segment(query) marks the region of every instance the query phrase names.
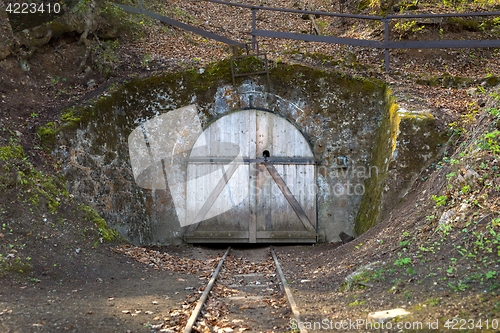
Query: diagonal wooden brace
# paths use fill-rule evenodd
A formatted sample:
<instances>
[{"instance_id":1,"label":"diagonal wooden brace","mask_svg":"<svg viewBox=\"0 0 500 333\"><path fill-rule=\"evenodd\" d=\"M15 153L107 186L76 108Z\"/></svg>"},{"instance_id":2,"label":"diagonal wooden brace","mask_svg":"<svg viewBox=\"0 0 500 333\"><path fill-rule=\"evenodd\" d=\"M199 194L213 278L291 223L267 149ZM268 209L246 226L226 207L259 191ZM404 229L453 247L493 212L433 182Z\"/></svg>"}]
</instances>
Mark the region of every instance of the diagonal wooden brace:
<instances>
[{"instance_id":1,"label":"diagonal wooden brace","mask_svg":"<svg viewBox=\"0 0 500 333\"><path fill-rule=\"evenodd\" d=\"M291 206L306 229L310 231L315 231L315 227L311 223L308 217L286 184L276 169L273 164L264 163L267 170Z\"/></svg>"}]
</instances>

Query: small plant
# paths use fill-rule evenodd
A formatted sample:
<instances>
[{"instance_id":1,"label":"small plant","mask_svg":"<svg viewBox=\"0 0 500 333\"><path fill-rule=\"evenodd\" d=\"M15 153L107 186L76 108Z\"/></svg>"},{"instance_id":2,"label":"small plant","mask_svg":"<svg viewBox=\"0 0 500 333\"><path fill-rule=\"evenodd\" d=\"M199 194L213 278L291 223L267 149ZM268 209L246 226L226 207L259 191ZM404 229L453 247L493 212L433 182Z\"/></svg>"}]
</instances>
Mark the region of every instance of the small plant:
<instances>
[{"instance_id":1,"label":"small plant","mask_svg":"<svg viewBox=\"0 0 500 333\"><path fill-rule=\"evenodd\" d=\"M428 302L430 304L428 305L435 306L439 305L440 301L440 299L438 298L430 298Z\"/></svg>"},{"instance_id":2,"label":"small plant","mask_svg":"<svg viewBox=\"0 0 500 333\"><path fill-rule=\"evenodd\" d=\"M419 32L421 32L425 29L425 25L419 25L417 21L413 20L408 20L410 21L402 22L404 21L397 22L394 26L394 31L399 34L399 39L407 38L410 34L410 33L415 34Z\"/></svg>"},{"instance_id":3,"label":"small plant","mask_svg":"<svg viewBox=\"0 0 500 333\"><path fill-rule=\"evenodd\" d=\"M319 19L320 20L316 20L316 23L320 31L318 32L320 33L326 29L329 25L329 23L327 21Z\"/></svg>"},{"instance_id":4,"label":"small plant","mask_svg":"<svg viewBox=\"0 0 500 333\"><path fill-rule=\"evenodd\" d=\"M445 224L443 223L438 226L437 230L439 230L445 237L449 235L450 232L453 228L454 227L450 224Z\"/></svg>"},{"instance_id":5,"label":"small plant","mask_svg":"<svg viewBox=\"0 0 500 333\"><path fill-rule=\"evenodd\" d=\"M147 53L144 56L143 61L142 59L141 65L144 67L148 67L152 59L152 58L151 54Z\"/></svg>"},{"instance_id":6,"label":"small plant","mask_svg":"<svg viewBox=\"0 0 500 333\"><path fill-rule=\"evenodd\" d=\"M499 117L500 115L500 110L495 108L489 108L485 110L492 116L495 117Z\"/></svg>"},{"instance_id":7,"label":"small plant","mask_svg":"<svg viewBox=\"0 0 500 333\"><path fill-rule=\"evenodd\" d=\"M500 146L499 142L500 132L499 130L494 130L496 131L489 132L483 135L481 139L480 139L478 143L478 147L487 151L489 151L495 154L496 154L500 153Z\"/></svg>"},{"instance_id":8,"label":"small plant","mask_svg":"<svg viewBox=\"0 0 500 333\"><path fill-rule=\"evenodd\" d=\"M407 269L407 273L411 275L415 275L417 273L415 269L411 267L408 267Z\"/></svg>"},{"instance_id":9,"label":"small plant","mask_svg":"<svg viewBox=\"0 0 500 333\"><path fill-rule=\"evenodd\" d=\"M365 301L361 301L357 300L355 301L348 304L348 305L352 307L353 306L357 306L362 305L366 302Z\"/></svg>"},{"instance_id":10,"label":"small plant","mask_svg":"<svg viewBox=\"0 0 500 333\"><path fill-rule=\"evenodd\" d=\"M468 285L464 283L461 281L460 280L457 284L449 283L448 284L449 287L455 292L462 292L468 289Z\"/></svg>"},{"instance_id":11,"label":"small plant","mask_svg":"<svg viewBox=\"0 0 500 333\"><path fill-rule=\"evenodd\" d=\"M485 275L486 279L488 280L496 278L497 274L497 272L495 271L488 271Z\"/></svg>"},{"instance_id":12,"label":"small plant","mask_svg":"<svg viewBox=\"0 0 500 333\"><path fill-rule=\"evenodd\" d=\"M411 259L408 257L402 257L404 258L400 258L396 260L395 259L394 265L399 267L403 267L411 264Z\"/></svg>"},{"instance_id":13,"label":"small plant","mask_svg":"<svg viewBox=\"0 0 500 333\"><path fill-rule=\"evenodd\" d=\"M447 204L447 200L448 200L447 196L443 195L439 196L433 195L432 198L435 202L436 207L445 206Z\"/></svg>"},{"instance_id":14,"label":"small plant","mask_svg":"<svg viewBox=\"0 0 500 333\"><path fill-rule=\"evenodd\" d=\"M464 185L461 190L462 195L463 194L467 194L470 193L471 190L471 186L469 185Z\"/></svg>"}]
</instances>

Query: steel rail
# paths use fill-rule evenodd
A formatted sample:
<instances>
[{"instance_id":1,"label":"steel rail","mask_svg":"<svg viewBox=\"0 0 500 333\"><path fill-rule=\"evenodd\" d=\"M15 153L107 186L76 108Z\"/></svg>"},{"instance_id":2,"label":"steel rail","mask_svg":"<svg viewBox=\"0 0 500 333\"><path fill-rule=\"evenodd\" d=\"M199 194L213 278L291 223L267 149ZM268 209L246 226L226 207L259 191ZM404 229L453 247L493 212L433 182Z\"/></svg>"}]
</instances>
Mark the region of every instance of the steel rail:
<instances>
[{"instance_id":1,"label":"steel rail","mask_svg":"<svg viewBox=\"0 0 500 333\"><path fill-rule=\"evenodd\" d=\"M194 325L202 309L204 304L207 300L210 292L230 251L232 249L229 247L219 262L217 267L212 274L211 278L191 315L182 333L191 333ZM271 252L276 268L276 270L279 276L289 304L299 329L300 333L308 333L307 329L301 324L301 319L297 304L295 302L291 291L289 287L273 247L270 247Z\"/></svg>"},{"instance_id":2,"label":"steel rail","mask_svg":"<svg viewBox=\"0 0 500 333\"><path fill-rule=\"evenodd\" d=\"M384 18L389 19L398 19L419 18L433 18L456 17L465 17L488 16L496 16L500 15L500 12L470 12L468 13L453 13L431 14L415 14L393 15L389 15Z\"/></svg>"},{"instance_id":3,"label":"steel rail","mask_svg":"<svg viewBox=\"0 0 500 333\"><path fill-rule=\"evenodd\" d=\"M308 333L307 329L303 326L305 325L300 325L301 321L300 313L298 309L297 305L294 300L293 297L291 290L289 287L280 265L278 261L277 257L275 253L274 248L271 247L271 253L275 263L278 273L280 276L282 283L282 285L284 289L289 303L300 331L300 333Z\"/></svg>"},{"instance_id":4,"label":"steel rail","mask_svg":"<svg viewBox=\"0 0 500 333\"><path fill-rule=\"evenodd\" d=\"M335 13L319 11L313 11L296 9L282 8L272 7L258 6L229 2L218 0L203 0L209 2L232 6L237 7L245 8L254 10L275 11L279 12L292 13L314 15L340 17L355 18L360 19L377 20L381 20L385 18L381 16L369 15L359 15L353 14Z\"/></svg>"},{"instance_id":5,"label":"steel rail","mask_svg":"<svg viewBox=\"0 0 500 333\"><path fill-rule=\"evenodd\" d=\"M144 9L142 7L138 8L132 6L120 4L115 3L116 6L127 12L136 14L145 15L164 23L189 31L207 38L211 39L230 45L243 46L244 44L226 37L210 32L176 20L167 17Z\"/></svg>"},{"instance_id":6,"label":"steel rail","mask_svg":"<svg viewBox=\"0 0 500 333\"><path fill-rule=\"evenodd\" d=\"M431 41L390 41L389 37L390 31L389 25L392 20L405 19L432 18L461 17L500 16L500 12L445 13L441 14L417 14L391 15L383 16L347 14L284 8L280 8L250 5L220 0L201 0L207 2L248 9L252 10L252 29L250 33L252 42L252 50L256 50L257 37L277 38L348 45L381 49L385 51L384 59L386 72L389 71L390 56L389 49L416 49L439 48L493 48L500 47L500 40L453 40ZM378 21L384 24L384 41L337 37L335 36L325 36L274 31L257 29L257 18L256 14L258 10L313 15L371 20ZM128 12L146 15L160 21L194 33L232 46L243 47L244 44L226 37L174 20L162 15L145 10L143 6L143 0L139 0L139 8L119 4L115 5Z\"/></svg>"},{"instance_id":7,"label":"steel rail","mask_svg":"<svg viewBox=\"0 0 500 333\"><path fill-rule=\"evenodd\" d=\"M221 269L226 258L229 253L231 248L229 247L226 251L219 263L204 291L190 317L184 329L183 333L190 333L195 322L203 306L206 301L211 290L214 284Z\"/></svg>"},{"instance_id":8,"label":"steel rail","mask_svg":"<svg viewBox=\"0 0 500 333\"><path fill-rule=\"evenodd\" d=\"M482 12L460 13L425 14L391 15L384 16L372 15L361 15L355 14L337 13L318 11L313 11L297 9L283 8L260 6L236 3L220 0L205 0L203 1L237 7L250 9L254 10L275 11L293 13L338 17L342 17L374 20L393 19L416 18L425 18L448 17L459 17L482 16L495 16L500 15L500 12Z\"/></svg>"}]
</instances>

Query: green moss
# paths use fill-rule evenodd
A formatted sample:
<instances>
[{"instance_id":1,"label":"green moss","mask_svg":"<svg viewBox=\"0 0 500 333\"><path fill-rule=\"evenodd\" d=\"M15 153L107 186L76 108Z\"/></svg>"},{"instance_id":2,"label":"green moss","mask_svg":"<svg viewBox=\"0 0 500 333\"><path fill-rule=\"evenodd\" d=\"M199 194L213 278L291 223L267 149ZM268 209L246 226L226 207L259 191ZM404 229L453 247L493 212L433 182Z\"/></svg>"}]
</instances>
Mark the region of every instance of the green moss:
<instances>
[{"instance_id":1,"label":"green moss","mask_svg":"<svg viewBox=\"0 0 500 333\"><path fill-rule=\"evenodd\" d=\"M262 60L254 56L232 59L232 64L235 74L243 74L250 73L261 72L265 70L265 65Z\"/></svg>"},{"instance_id":2,"label":"green moss","mask_svg":"<svg viewBox=\"0 0 500 333\"><path fill-rule=\"evenodd\" d=\"M21 146L15 144L8 146L0 147L0 179L0 187L5 190L15 186L24 194L25 201L37 208L42 202L46 203L50 212L54 213L59 206L62 199L70 197L64 186L64 181L54 176L49 176L38 170L28 161L24 152Z\"/></svg>"},{"instance_id":3,"label":"green moss","mask_svg":"<svg viewBox=\"0 0 500 333\"><path fill-rule=\"evenodd\" d=\"M157 99L158 94L165 90L174 102L173 107L179 107L191 104L195 99L197 104L212 103L214 92L220 85L230 83L232 78L231 73L231 59L212 63L206 66L202 71L192 68L182 72L168 73L144 79L134 79L126 83L104 96L93 101L87 105L66 110L57 123L52 122L40 127L38 132L44 148L53 150L58 134L62 133L71 137L71 132L87 124L99 114L100 131L95 133L96 144L109 146L112 150L118 140L115 128L129 126L129 120L126 116L120 117L111 111L116 110L141 110L142 116L148 116L148 110L144 110L145 101ZM344 95L364 93L371 93L383 86L383 82L374 79L358 78L353 79L344 75L305 67L300 65L293 65L279 64L270 70L271 81L277 87L292 83L302 86L314 95L319 87L310 83L322 80L331 84L347 87ZM261 59L254 57L245 57L234 61L233 65L237 73L246 73L264 70ZM237 84L247 77L236 77ZM141 95L141 99L133 97Z\"/></svg>"},{"instance_id":4,"label":"green moss","mask_svg":"<svg viewBox=\"0 0 500 333\"><path fill-rule=\"evenodd\" d=\"M23 148L19 145L13 144L15 145L12 145L0 147L0 160L5 161L9 160L10 159L23 159L26 157Z\"/></svg>"},{"instance_id":5,"label":"green moss","mask_svg":"<svg viewBox=\"0 0 500 333\"><path fill-rule=\"evenodd\" d=\"M416 80L417 85L418 84L435 87L440 86L444 88L465 88L474 85L474 80L470 78L461 77L457 76L453 76L447 73L442 76L425 76Z\"/></svg>"},{"instance_id":6,"label":"green moss","mask_svg":"<svg viewBox=\"0 0 500 333\"><path fill-rule=\"evenodd\" d=\"M341 61L337 59L333 56L327 55L320 53L314 52L312 53L305 53L304 56L305 57L315 60L319 60L320 61L324 64L327 63L331 65L337 65L341 63Z\"/></svg>"},{"instance_id":7,"label":"green moss","mask_svg":"<svg viewBox=\"0 0 500 333\"><path fill-rule=\"evenodd\" d=\"M372 4L372 0L360 0L357 7L358 12L361 12L368 8Z\"/></svg>"},{"instance_id":8,"label":"green moss","mask_svg":"<svg viewBox=\"0 0 500 333\"><path fill-rule=\"evenodd\" d=\"M28 262L19 257L11 258L6 258L0 255L0 278L5 277L9 272L23 275L28 274L33 270L32 265Z\"/></svg>"},{"instance_id":9,"label":"green moss","mask_svg":"<svg viewBox=\"0 0 500 333\"><path fill-rule=\"evenodd\" d=\"M448 19L448 24L454 29L459 31L466 30L474 32L476 31L480 31L480 27L481 23L476 19L459 17L451 17L449 18Z\"/></svg>"},{"instance_id":10,"label":"green moss","mask_svg":"<svg viewBox=\"0 0 500 333\"><path fill-rule=\"evenodd\" d=\"M69 109L66 113L62 114L61 119L64 123L69 124L77 124L81 121L81 117L75 115L75 110L73 109Z\"/></svg>"},{"instance_id":11,"label":"green moss","mask_svg":"<svg viewBox=\"0 0 500 333\"><path fill-rule=\"evenodd\" d=\"M334 72L296 65L279 64L270 71L271 80L275 86L285 85L290 85L290 81L294 85L300 87L312 95L316 94L315 89L320 89L316 81L323 81L329 85L334 85L342 87L342 92L348 100L352 95L367 94L371 94L379 90L383 91L385 88L385 83L377 79L361 77L350 77L338 72Z\"/></svg>"},{"instance_id":12,"label":"green moss","mask_svg":"<svg viewBox=\"0 0 500 333\"><path fill-rule=\"evenodd\" d=\"M114 229L108 226L106 222L92 207L85 205L80 205L79 208L85 213L85 217L89 222L93 223L97 226L99 234L99 238L103 240L108 242L119 241L123 241L123 237Z\"/></svg>"},{"instance_id":13,"label":"green moss","mask_svg":"<svg viewBox=\"0 0 500 333\"><path fill-rule=\"evenodd\" d=\"M486 82L487 86L492 87L497 85L500 84L500 77L492 75L493 76L489 76L486 78Z\"/></svg>"},{"instance_id":14,"label":"green moss","mask_svg":"<svg viewBox=\"0 0 500 333\"><path fill-rule=\"evenodd\" d=\"M398 127L400 119L397 114L398 106L390 95L390 91L386 89L386 103L387 107L385 116L379 129L375 143L372 152L372 160L371 164L377 168L378 172L373 172L365 185L365 190L355 222L355 232L359 235L367 231L377 223L382 205L382 197L388 170L388 163L395 149Z\"/></svg>"},{"instance_id":15,"label":"green moss","mask_svg":"<svg viewBox=\"0 0 500 333\"><path fill-rule=\"evenodd\" d=\"M40 139L41 145L41 146L47 150L51 150L55 144L58 131L56 124L52 122L50 122L45 125L40 127L39 128L37 132L37 133Z\"/></svg>"}]
</instances>

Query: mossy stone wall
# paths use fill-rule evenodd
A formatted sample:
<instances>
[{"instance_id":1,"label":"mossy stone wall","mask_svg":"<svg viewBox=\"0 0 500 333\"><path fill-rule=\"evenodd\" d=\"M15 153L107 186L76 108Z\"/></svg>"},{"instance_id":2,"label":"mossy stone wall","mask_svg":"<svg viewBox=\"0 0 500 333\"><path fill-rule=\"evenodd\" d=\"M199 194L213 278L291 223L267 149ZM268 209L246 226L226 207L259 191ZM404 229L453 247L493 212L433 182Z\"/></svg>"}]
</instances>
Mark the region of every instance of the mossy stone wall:
<instances>
[{"instance_id":1,"label":"mossy stone wall","mask_svg":"<svg viewBox=\"0 0 500 333\"><path fill-rule=\"evenodd\" d=\"M252 107L270 110L292 120L311 144L317 161L318 215L318 232L322 241L337 241L341 231L352 234L360 206L371 194L380 192L380 187L371 188L368 181L377 175L388 171L389 159L379 157L390 153L377 154L376 146L382 147L381 124L393 113L385 84L378 80L352 77L340 73L323 71L301 66L279 65L271 70L269 83L264 76L237 80L237 84L232 86L228 60L208 66L204 69L155 76L145 79L137 79L125 84L106 96L102 97L90 106L71 110L58 122L40 133L63 164L69 192L82 202L91 206L125 237L137 244L181 244L184 230L180 227L169 190L144 190L135 184L130 164L127 140L130 133L143 122L165 112L192 104L197 106L203 126L231 111ZM375 221L379 214L375 211L369 217ZM386 177L373 181L384 181ZM378 194L378 203L382 196Z\"/></svg>"}]
</instances>

